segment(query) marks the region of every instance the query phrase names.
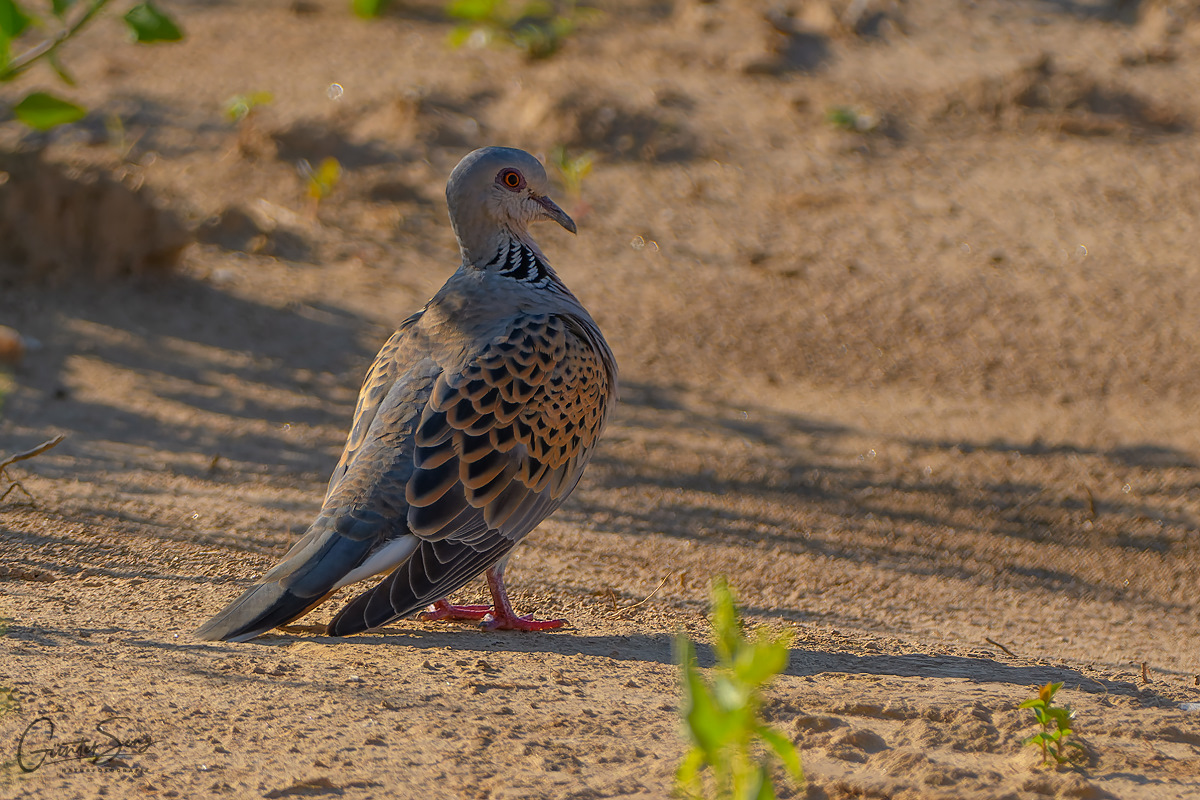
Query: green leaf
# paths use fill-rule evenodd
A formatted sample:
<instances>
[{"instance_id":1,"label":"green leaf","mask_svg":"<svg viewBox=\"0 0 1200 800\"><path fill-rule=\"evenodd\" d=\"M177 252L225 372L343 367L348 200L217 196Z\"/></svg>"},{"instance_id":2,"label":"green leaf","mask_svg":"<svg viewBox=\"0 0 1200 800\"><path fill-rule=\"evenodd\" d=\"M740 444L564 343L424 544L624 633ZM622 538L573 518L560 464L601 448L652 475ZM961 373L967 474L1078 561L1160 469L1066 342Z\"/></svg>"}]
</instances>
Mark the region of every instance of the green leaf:
<instances>
[{"instance_id":1,"label":"green leaf","mask_svg":"<svg viewBox=\"0 0 1200 800\"><path fill-rule=\"evenodd\" d=\"M676 651L681 670L682 713L694 747L677 774L677 789L688 796L697 796L701 786L697 773L705 766L710 768L714 796L726 800L774 800L776 794L771 778L773 757L765 751L769 748L797 781L803 781L803 768L797 749L786 736L760 720L762 701L759 690L787 665L792 638L790 633L778 634L760 627L753 641L747 640L732 590L721 577L712 584L710 617L717 664L710 683L699 674L692 643L680 633ZM573 161L560 149L554 159L562 167ZM580 167L590 162L581 158Z\"/></svg>"},{"instance_id":2,"label":"green leaf","mask_svg":"<svg viewBox=\"0 0 1200 800\"><path fill-rule=\"evenodd\" d=\"M522 9L520 13L520 18L549 19L555 17L555 9L553 5L545 0L530 0Z\"/></svg>"},{"instance_id":3,"label":"green leaf","mask_svg":"<svg viewBox=\"0 0 1200 800\"><path fill-rule=\"evenodd\" d=\"M1046 709L1045 712L1048 718L1053 720L1057 723L1059 728L1069 728L1072 715L1071 709L1065 707L1054 707Z\"/></svg>"},{"instance_id":4,"label":"green leaf","mask_svg":"<svg viewBox=\"0 0 1200 800\"><path fill-rule=\"evenodd\" d=\"M524 23L519 25L512 31L511 36L513 43L523 50L530 59L547 58L557 52L560 43L552 28L543 25L532 23Z\"/></svg>"},{"instance_id":5,"label":"green leaf","mask_svg":"<svg viewBox=\"0 0 1200 800\"><path fill-rule=\"evenodd\" d=\"M182 32L171 18L159 10L150 1L135 6L123 17L134 34L136 41L140 43L167 42L180 41L183 37Z\"/></svg>"},{"instance_id":6,"label":"green leaf","mask_svg":"<svg viewBox=\"0 0 1200 800\"><path fill-rule=\"evenodd\" d=\"M739 679L752 686L758 686L763 684L786 668L790 657L790 651L786 644L770 640L769 635L765 630L760 630L757 641L752 645L741 649L734 663L734 671Z\"/></svg>"},{"instance_id":7,"label":"green leaf","mask_svg":"<svg viewBox=\"0 0 1200 800\"><path fill-rule=\"evenodd\" d=\"M305 161L304 170L307 181L307 193L313 200L319 201L330 195L342 176L342 168L338 160L332 157L326 157L314 171Z\"/></svg>"},{"instance_id":8,"label":"green leaf","mask_svg":"<svg viewBox=\"0 0 1200 800\"><path fill-rule=\"evenodd\" d=\"M835 127L845 130L854 130L856 126L857 116L856 112L851 108L844 106L836 106L826 110L826 120Z\"/></svg>"},{"instance_id":9,"label":"green leaf","mask_svg":"<svg viewBox=\"0 0 1200 800\"><path fill-rule=\"evenodd\" d=\"M16 39L29 25L31 20L14 0L0 0L0 31L7 39Z\"/></svg>"},{"instance_id":10,"label":"green leaf","mask_svg":"<svg viewBox=\"0 0 1200 800\"><path fill-rule=\"evenodd\" d=\"M727 711L733 711L743 707L750 701L750 689L720 674L715 680L713 687L713 695L720 708Z\"/></svg>"},{"instance_id":11,"label":"green leaf","mask_svg":"<svg viewBox=\"0 0 1200 800\"><path fill-rule=\"evenodd\" d=\"M1021 703L1018 708L1045 708L1045 702L1039 698L1032 698Z\"/></svg>"},{"instance_id":12,"label":"green leaf","mask_svg":"<svg viewBox=\"0 0 1200 800\"><path fill-rule=\"evenodd\" d=\"M1049 683L1039 688L1039 697L1048 705L1051 703L1054 696L1063 685L1063 682L1059 682L1055 683Z\"/></svg>"},{"instance_id":13,"label":"green leaf","mask_svg":"<svg viewBox=\"0 0 1200 800\"><path fill-rule=\"evenodd\" d=\"M679 643L684 701L684 718L694 741L704 752L710 764L726 740L729 728L724 714L713 698L707 685L698 673L690 640L680 633Z\"/></svg>"},{"instance_id":14,"label":"green leaf","mask_svg":"<svg viewBox=\"0 0 1200 800\"><path fill-rule=\"evenodd\" d=\"M718 578L713 584L711 591L712 616L711 621L715 637L714 646L719 662L726 666L731 666L742 639L742 630L732 592L723 578Z\"/></svg>"},{"instance_id":15,"label":"green leaf","mask_svg":"<svg viewBox=\"0 0 1200 800\"><path fill-rule=\"evenodd\" d=\"M495 19L500 5L500 0L454 0L445 7L446 14L453 18L479 22Z\"/></svg>"},{"instance_id":16,"label":"green leaf","mask_svg":"<svg viewBox=\"0 0 1200 800\"><path fill-rule=\"evenodd\" d=\"M352 0L352 9L354 14L362 18L368 19L378 17L386 8L389 4L390 0Z\"/></svg>"},{"instance_id":17,"label":"green leaf","mask_svg":"<svg viewBox=\"0 0 1200 800\"><path fill-rule=\"evenodd\" d=\"M70 8L75 4L76 0L51 0L52 11L55 16L61 19Z\"/></svg>"},{"instance_id":18,"label":"green leaf","mask_svg":"<svg viewBox=\"0 0 1200 800\"><path fill-rule=\"evenodd\" d=\"M249 115L252 111L260 106L270 104L274 99L273 93L265 91L257 91L248 93L235 95L226 102L225 112L232 122L239 122Z\"/></svg>"},{"instance_id":19,"label":"green leaf","mask_svg":"<svg viewBox=\"0 0 1200 800\"><path fill-rule=\"evenodd\" d=\"M758 734L776 754L784 765L790 775L797 781L804 781L803 769L800 757L793 743L785 736L774 729L764 725L757 729Z\"/></svg>"},{"instance_id":20,"label":"green leaf","mask_svg":"<svg viewBox=\"0 0 1200 800\"><path fill-rule=\"evenodd\" d=\"M476 29L472 25L466 24L462 24L454 27L448 36L448 45L455 49L464 46Z\"/></svg>"},{"instance_id":21,"label":"green leaf","mask_svg":"<svg viewBox=\"0 0 1200 800\"><path fill-rule=\"evenodd\" d=\"M751 773L749 782L737 796L746 800L776 800L774 789L765 765L761 765Z\"/></svg>"},{"instance_id":22,"label":"green leaf","mask_svg":"<svg viewBox=\"0 0 1200 800\"><path fill-rule=\"evenodd\" d=\"M676 772L676 781L678 785L694 790L699 788L699 770L705 765L705 753L698 747L692 747L684 758Z\"/></svg>"},{"instance_id":23,"label":"green leaf","mask_svg":"<svg viewBox=\"0 0 1200 800\"><path fill-rule=\"evenodd\" d=\"M28 95L13 108L14 116L23 123L35 129L45 131L58 125L77 121L85 116L87 112L84 108L46 93L35 92Z\"/></svg>"}]
</instances>

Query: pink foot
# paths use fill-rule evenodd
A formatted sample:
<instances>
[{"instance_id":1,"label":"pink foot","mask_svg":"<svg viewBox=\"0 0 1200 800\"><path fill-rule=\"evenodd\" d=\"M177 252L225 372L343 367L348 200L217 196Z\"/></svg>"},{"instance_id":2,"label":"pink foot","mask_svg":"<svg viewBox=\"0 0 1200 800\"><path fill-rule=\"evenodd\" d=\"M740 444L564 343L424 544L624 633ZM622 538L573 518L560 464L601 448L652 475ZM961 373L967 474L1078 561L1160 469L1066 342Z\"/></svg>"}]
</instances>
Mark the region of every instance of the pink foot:
<instances>
[{"instance_id":1,"label":"pink foot","mask_svg":"<svg viewBox=\"0 0 1200 800\"><path fill-rule=\"evenodd\" d=\"M564 619L545 620L535 620L532 615L517 615L512 608L504 586L501 567L488 569L486 576L493 599L493 605L452 605L445 598L436 601L417 617L422 621L482 620L482 627L487 630L543 631L559 628L566 624Z\"/></svg>"},{"instance_id":2,"label":"pink foot","mask_svg":"<svg viewBox=\"0 0 1200 800\"><path fill-rule=\"evenodd\" d=\"M562 627L567 620L536 620L530 615L517 615L510 604L504 584L501 566L498 570L495 566L487 571L486 577L493 600L494 611L484 621L482 627L488 630L542 631Z\"/></svg>"},{"instance_id":3,"label":"pink foot","mask_svg":"<svg viewBox=\"0 0 1200 800\"><path fill-rule=\"evenodd\" d=\"M540 631L560 628L567 622L563 619L547 620L536 620L530 615L518 616L514 614L504 615L497 615L493 612L482 622L482 627L487 630L503 630Z\"/></svg>"},{"instance_id":4,"label":"pink foot","mask_svg":"<svg viewBox=\"0 0 1200 800\"><path fill-rule=\"evenodd\" d=\"M418 619L424 621L473 621L482 620L492 614L492 607L488 605L453 605L443 598L430 605L427 610L418 614Z\"/></svg>"}]
</instances>

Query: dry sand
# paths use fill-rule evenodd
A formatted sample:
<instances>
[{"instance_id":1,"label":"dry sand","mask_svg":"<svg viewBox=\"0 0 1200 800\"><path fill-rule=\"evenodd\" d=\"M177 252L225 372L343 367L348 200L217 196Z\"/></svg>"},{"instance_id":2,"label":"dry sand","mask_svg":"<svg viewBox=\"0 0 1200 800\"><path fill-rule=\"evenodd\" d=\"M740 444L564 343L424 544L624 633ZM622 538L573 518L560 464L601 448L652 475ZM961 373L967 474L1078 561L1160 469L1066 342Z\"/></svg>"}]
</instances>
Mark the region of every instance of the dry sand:
<instances>
[{"instance_id":1,"label":"dry sand","mask_svg":"<svg viewBox=\"0 0 1200 800\"><path fill-rule=\"evenodd\" d=\"M30 161L10 157L0 199L10 250L0 252L0 321L41 342L7 378L0 456L66 433L58 448L7 469L36 500L14 490L0 505L0 684L18 690L19 709L0 718L0 797L666 798L683 750L672 639L687 630L708 666L706 591L713 575L729 576L750 620L796 631L790 666L768 692L767 716L800 746L809 782L780 796L820 798L1200 798L1200 714L1180 707L1200 700L1200 365L1200 264L1195 257L1200 206L1200 26L1195 2L876 1L786 3L600 0L603 16L545 62L502 48L451 50L439 2L399 0L381 21L354 20L342 1L250 3L169 2L188 35L183 44L140 49L120 43L117 21L102 21L66 51L91 117L42 138L0 125L3 147L45 147L41 168L64 178L21 182ZM342 445L363 371L392 328L437 288L457 264L442 195L448 169L470 148L490 143L598 154L580 197L559 194L581 232L538 231L545 252L604 328L623 370L622 402L588 474L570 502L526 541L508 571L519 609L571 619L561 632L514 635L408 620L341 641L320 633L344 596L290 628L247 644L198 644L189 633L269 566L310 522ZM57 741L98 737L94 725L115 715L154 742L113 769L66 761L23 774L15 764L18 735L40 716L55 721ZM1036 730L1018 704L1045 682L1062 680L1089 763L1053 771L1020 742ZM313 218L295 164L335 156L347 173ZM261 90L275 98L239 128L222 114L229 96ZM169 275L156 267L179 243L175 218L199 238ZM92 212L105 221L79 261L70 231ZM864 131L838 129L826 113L851 106ZM55 86L45 71L0 93ZM39 190L61 199L20 220Z\"/></svg>"}]
</instances>

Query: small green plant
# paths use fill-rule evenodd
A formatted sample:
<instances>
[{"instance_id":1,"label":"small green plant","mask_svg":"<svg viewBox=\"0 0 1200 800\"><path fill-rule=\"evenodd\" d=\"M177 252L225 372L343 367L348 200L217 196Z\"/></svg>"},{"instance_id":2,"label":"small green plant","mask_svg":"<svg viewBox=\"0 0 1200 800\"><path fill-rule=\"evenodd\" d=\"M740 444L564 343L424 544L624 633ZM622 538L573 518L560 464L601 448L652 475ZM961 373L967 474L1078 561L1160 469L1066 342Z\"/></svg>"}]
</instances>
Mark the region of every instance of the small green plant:
<instances>
[{"instance_id":1,"label":"small green plant","mask_svg":"<svg viewBox=\"0 0 1200 800\"><path fill-rule=\"evenodd\" d=\"M826 111L826 121L832 126L846 131L860 133L869 133L877 128L880 121L873 115L856 108L848 106L833 106Z\"/></svg>"},{"instance_id":2,"label":"small green plant","mask_svg":"<svg viewBox=\"0 0 1200 800\"><path fill-rule=\"evenodd\" d=\"M24 5L16 0L0 0L0 83L16 79L39 61L45 61L67 86L75 86L75 80L61 61L60 49L69 40L82 31L110 1L92 0L86 3L75 0L49 0L48 15L40 15L29 10L27 1ZM30 93L12 107L12 113L19 121L37 130L47 130L55 126L79 120L88 113L83 107L49 93L39 91ZM178 41L184 36L173 20L150 2L144 2L133 6L123 17L136 42L143 43ZM29 43L25 50L14 54L14 45Z\"/></svg>"},{"instance_id":3,"label":"small green plant","mask_svg":"<svg viewBox=\"0 0 1200 800\"><path fill-rule=\"evenodd\" d=\"M463 21L451 31L449 41L452 47L461 47L469 42L487 45L498 42L516 46L532 59L546 58L557 52L565 39L582 26L596 19L600 12L591 8L580 8L571 0L562 9L547 0L530 0L518 11L514 11L507 0L451 0L446 6L447 16Z\"/></svg>"},{"instance_id":4,"label":"small green plant","mask_svg":"<svg viewBox=\"0 0 1200 800\"><path fill-rule=\"evenodd\" d=\"M711 683L700 676L692 643L683 633L676 639L681 670L684 720L693 745L676 772L676 791L688 799L705 797L701 771L706 767L712 772L713 797L722 799L773 800L775 795L771 769L773 752L797 784L804 780L802 765L794 744L783 734L760 721L763 689L787 666L792 634L759 628L752 639L746 638L732 592L723 579L716 579L711 590L711 619L717 663Z\"/></svg>"},{"instance_id":5,"label":"small green plant","mask_svg":"<svg viewBox=\"0 0 1200 800\"><path fill-rule=\"evenodd\" d=\"M299 171L306 184L306 193L312 202L312 213L315 218L321 202L332 193L342 176L343 170L338 159L331 157L327 157L314 169L306 159L299 163Z\"/></svg>"},{"instance_id":6,"label":"small green plant","mask_svg":"<svg viewBox=\"0 0 1200 800\"><path fill-rule=\"evenodd\" d=\"M551 152L550 161L559 173L562 179L567 194L577 200L581 198L583 181L592 171L595 161L595 154L589 151L576 156L570 156L565 147L560 145L554 148Z\"/></svg>"},{"instance_id":7,"label":"small green plant","mask_svg":"<svg viewBox=\"0 0 1200 800\"><path fill-rule=\"evenodd\" d=\"M353 13L360 17L367 19L374 18L382 14L386 7L390 4L390 0L351 0L351 5Z\"/></svg>"},{"instance_id":8,"label":"small green plant","mask_svg":"<svg viewBox=\"0 0 1200 800\"><path fill-rule=\"evenodd\" d=\"M274 99L273 93L263 91L256 91L232 96L225 104L225 113L231 122L241 123L253 114L258 108L270 104Z\"/></svg>"},{"instance_id":9,"label":"small green plant","mask_svg":"<svg viewBox=\"0 0 1200 800\"><path fill-rule=\"evenodd\" d=\"M1075 713L1067 706L1052 706L1054 696L1063 684L1063 682L1045 684L1039 688L1037 697L1025 701L1018 707L1031 709L1042 729L1041 732L1025 739L1023 744L1040 746L1042 751L1042 764L1047 766L1052 756L1059 765L1087 756L1086 749L1079 743L1068 739L1075 733L1070 725ZM1067 748L1076 748L1069 755Z\"/></svg>"}]
</instances>

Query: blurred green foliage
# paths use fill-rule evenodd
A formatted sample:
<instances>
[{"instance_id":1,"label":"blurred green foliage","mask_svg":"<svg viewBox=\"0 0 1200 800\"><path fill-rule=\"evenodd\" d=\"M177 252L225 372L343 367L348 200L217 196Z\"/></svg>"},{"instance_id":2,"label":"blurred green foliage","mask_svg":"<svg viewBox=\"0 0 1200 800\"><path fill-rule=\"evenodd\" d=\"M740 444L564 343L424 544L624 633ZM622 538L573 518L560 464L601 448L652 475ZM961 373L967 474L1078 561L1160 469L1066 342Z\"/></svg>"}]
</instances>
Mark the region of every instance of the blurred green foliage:
<instances>
[{"instance_id":1,"label":"blurred green foliage","mask_svg":"<svg viewBox=\"0 0 1200 800\"><path fill-rule=\"evenodd\" d=\"M856 133L870 133L878 127L879 121L875 115L850 106L833 106L826 111L826 121L835 128Z\"/></svg>"},{"instance_id":2,"label":"blurred green foliage","mask_svg":"<svg viewBox=\"0 0 1200 800\"><path fill-rule=\"evenodd\" d=\"M580 27L597 19L601 13L598 9L577 7L573 1L560 6L546 0L529 0L519 11L512 8L507 0L450 0L445 7L448 16L462 22L451 31L449 42L452 47L461 47L469 42L484 45L498 43L516 46L532 59L546 58L557 52L565 39Z\"/></svg>"},{"instance_id":3,"label":"blurred green foliage","mask_svg":"<svg viewBox=\"0 0 1200 800\"><path fill-rule=\"evenodd\" d=\"M576 156L570 155L565 147L560 145L551 150L550 161L560 175L568 195L578 200L581 196L583 182L593 169L595 162L595 154L589 151Z\"/></svg>"},{"instance_id":4,"label":"blurred green foliage","mask_svg":"<svg viewBox=\"0 0 1200 800\"><path fill-rule=\"evenodd\" d=\"M226 116L233 122L238 123L245 119L258 108L270 104L274 99L273 93L263 91L256 91L248 93L235 95L226 102L225 109Z\"/></svg>"},{"instance_id":5,"label":"blurred green foliage","mask_svg":"<svg viewBox=\"0 0 1200 800\"><path fill-rule=\"evenodd\" d=\"M379 16L386 8L389 4L391 0L352 0L352 9L355 14L363 18L373 18Z\"/></svg>"},{"instance_id":6,"label":"blurred green foliage","mask_svg":"<svg viewBox=\"0 0 1200 800\"><path fill-rule=\"evenodd\" d=\"M12 112L17 119L30 127L40 130L47 130L58 125L77 121L85 116L87 112L83 107L43 92L32 92L13 107Z\"/></svg>"},{"instance_id":7,"label":"blurred green foliage","mask_svg":"<svg viewBox=\"0 0 1200 800\"><path fill-rule=\"evenodd\" d=\"M312 211L314 218L321 202L331 194L342 177L343 171L341 164L336 158L327 157L315 168L306 160L299 162L299 171L302 178L305 182L306 193L312 202Z\"/></svg>"},{"instance_id":8,"label":"blurred green foliage","mask_svg":"<svg viewBox=\"0 0 1200 800\"><path fill-rule=\"evenodd\" d=\"M67 86L75 86L75 80L61 61L60 50L65 43L77 35L108 5L110 0L46 0L40 13L31 9L28 0L0 0L0 82L14 81L40 60L46 62ZM87 112L83 107L47 92L37 91L29 94L12 107L12 115L22 123L39 130L47 130L55 126L81 119ZM150 2L142 2L131 7L123 18L136 43L174 42L183 38L183 33L173 20Z\"/></svg>"},{"instance_id":9,"label":"blurred green foliage","mask_svg":"<svg viewBox=\"0 0 1200 800\"><path fill-rule=\"evenodd\" d=\"M124 17L125 21L133 32L136 41L140 43L171 42L178 41L183 38L182 32L170 17L164 14L149 2L145 2L134 6Z\"/></svg>"},{"instance_id":10,"label":"blurred green foliage","mask_svg":"<svg viewBox=\"0 0 1200 800\"><path fill-rule=\"evenodd\" d=\"M681 672L684 720L693 745L675 775L677 792L690 799L709 796L725 800L772 800L776 797L772 775L772 752L795 782L804 781L801 761L795 746L785 735L761 722L762 690L787 666L792 634L759 628L751 639L746 637L731 589L720 577L711 588L711 619L717 663L710 683L698 671L693 644L681 633L676 641ZM713 793L706 796L701 771L707 767L711 772Z\"/></svg>"}]
</instances>

